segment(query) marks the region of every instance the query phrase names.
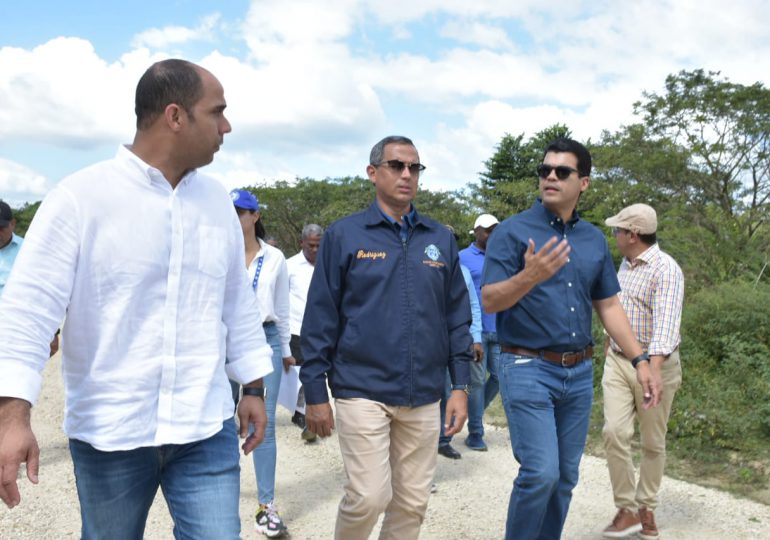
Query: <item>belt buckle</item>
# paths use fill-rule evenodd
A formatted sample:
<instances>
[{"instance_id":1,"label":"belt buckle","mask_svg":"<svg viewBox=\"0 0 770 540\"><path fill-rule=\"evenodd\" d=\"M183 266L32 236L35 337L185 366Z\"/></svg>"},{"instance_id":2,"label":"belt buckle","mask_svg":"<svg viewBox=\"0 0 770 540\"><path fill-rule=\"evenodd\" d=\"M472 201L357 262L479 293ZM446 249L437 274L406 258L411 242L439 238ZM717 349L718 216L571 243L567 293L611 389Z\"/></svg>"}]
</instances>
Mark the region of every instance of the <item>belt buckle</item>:
<instances>
[{"instance_id":1,"label":"belt buckle","mask_svg":"<svg viewBox=\"0 0 770 540\"><path fill-rule=\"evenodd\" d=\"M578 353L572 352L563 352L561 356L561 366L566 368L574 365L577 361L577 357ZM567 357L573 357L571 361L567 361Z\"/></svg>"}]
</instances>

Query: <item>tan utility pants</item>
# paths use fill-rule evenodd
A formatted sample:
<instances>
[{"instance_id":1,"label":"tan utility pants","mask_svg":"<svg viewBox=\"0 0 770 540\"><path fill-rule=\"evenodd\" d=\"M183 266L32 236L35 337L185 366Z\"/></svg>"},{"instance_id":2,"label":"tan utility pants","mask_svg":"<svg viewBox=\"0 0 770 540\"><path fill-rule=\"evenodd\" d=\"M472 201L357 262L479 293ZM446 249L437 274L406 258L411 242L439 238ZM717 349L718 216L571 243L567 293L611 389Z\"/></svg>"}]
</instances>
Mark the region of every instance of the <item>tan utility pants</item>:
<instances>
[{"instance_id":1,"label":"tan utility pants","mask_svg":"<svg viewBox=\"0 0 770 540\"><path fill-rule=\"evenodd\" d=\"M606 359L602 381L604 404L604 418L603 437L611 483L616 507L634 510L640 506L654 510L657 506L659 490L665 467L667 424L675 394L682 382L682 373L678 349L664 361L662 369L662 398L658 406L646 410L642 408L643 392L636 379L636 371L623 355L609 349ZM637 483L631 452L631 440L634 434L634 418L638 418L641 438L641 455L639 478Z\"/></svg>"},{"instance_id":2,"label":"tan utility pants","mask_svg":"<svg viewBox=\"0 0 770 540\"><path fill-rule=\"evenodd\" d=\"M437 455L436 450L440 428L439 402L415 408L390 406L365 399L337 399L335 403L336 413L336 427L346 475L345 493L339 507L335 530L335 540L367 540L381 513L385 512L380 539L416 540L427 509L431 483L435 472Z\"/></svg>"}]
</instances>

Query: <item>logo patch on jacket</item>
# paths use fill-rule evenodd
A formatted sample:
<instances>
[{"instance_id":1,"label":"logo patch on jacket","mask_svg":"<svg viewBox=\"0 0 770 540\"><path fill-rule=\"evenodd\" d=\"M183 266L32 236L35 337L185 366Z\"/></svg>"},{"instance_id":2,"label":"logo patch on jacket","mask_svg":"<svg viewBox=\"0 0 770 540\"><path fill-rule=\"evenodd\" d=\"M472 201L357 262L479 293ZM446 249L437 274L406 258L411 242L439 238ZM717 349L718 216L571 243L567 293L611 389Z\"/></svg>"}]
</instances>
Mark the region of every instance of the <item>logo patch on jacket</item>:
<instances>
[{"instance_id":1,"label":"logo patch on jacket","mask_svg":"<svg viewBox=\"0 0 770 540\"><path fill-rule=\"evenodd\" d=\"M424 251L429 260L424 260L423 263L429 266L436 268L441 268L445 266L445 264L439 260L441 253L438 247L433 244L429 244Z\"/></svg>"},{"instance_id":2,"label":"logo patch on jacket","mask_svg":"<svg viewBox=\"0 0 770 540\"><path fill-rule=\"evenodd\" d=\"M374 260L381 259L385 259L387 254L383 251L372 251L359 249L356 254L356 259L369 259Z\"/></svg>"}]
</instances>

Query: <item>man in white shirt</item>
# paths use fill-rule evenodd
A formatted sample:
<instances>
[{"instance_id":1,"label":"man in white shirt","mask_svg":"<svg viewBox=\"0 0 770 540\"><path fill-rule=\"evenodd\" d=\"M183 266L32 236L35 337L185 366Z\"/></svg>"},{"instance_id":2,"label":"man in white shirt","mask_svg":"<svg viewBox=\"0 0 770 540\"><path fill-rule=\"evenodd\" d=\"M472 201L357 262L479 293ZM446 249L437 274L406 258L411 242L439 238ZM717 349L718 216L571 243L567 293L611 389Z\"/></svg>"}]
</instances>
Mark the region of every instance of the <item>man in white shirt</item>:
<instances>
[{"instance_id":1,"label":"man in white shirt","mask_svg":"<svg viewBox=\"0 0 770 540\"><path fill-rule=\"evenodd\" d=\"M288 259L287 263L289 279L291 350L297 365L302 365L303 359L300 347L300 336L306 303L317 255L324 229L319 224L308 224L303 227L301 238L301 251ZM316 434L307 429L304 414L296 410L291 421L302 429L302 439L311 442L316 441ZM304 407L304 392L301 387L297 407Z\"/></svg>"},{"instance_id":2,"label":"man in white shirt","mask_svg":"<svg viewBox=\"0 0 770 540\"><path fill-rule=\"evenodd\" d=\"M252 323L260 317L243 262L243 235L225 187L195 170L211 162L231 127L224 115L226 105L221 84L211 73L189 62L171 59L153 64L140 79L136 93L137 131L132 145L121 146L113 159L92 165L62 180L45 198L28 232L0 304L0 418L0 498L11 508L21 501L16 479L20 464L25 461L29 480L37 484L39 450L30 425L30 409L38 397L50 337L66 313L62 361L66 400L65 431L69 438L81 510L83 538L140 538L157 488L161 486L174 522L175 538L239 538L239 456L228 376L246 387L238 411L241 438L254 428L242 447L247 454L261 442L266 422L261 378L273 370L262 327Z\"/></svg>"}]
</instances>

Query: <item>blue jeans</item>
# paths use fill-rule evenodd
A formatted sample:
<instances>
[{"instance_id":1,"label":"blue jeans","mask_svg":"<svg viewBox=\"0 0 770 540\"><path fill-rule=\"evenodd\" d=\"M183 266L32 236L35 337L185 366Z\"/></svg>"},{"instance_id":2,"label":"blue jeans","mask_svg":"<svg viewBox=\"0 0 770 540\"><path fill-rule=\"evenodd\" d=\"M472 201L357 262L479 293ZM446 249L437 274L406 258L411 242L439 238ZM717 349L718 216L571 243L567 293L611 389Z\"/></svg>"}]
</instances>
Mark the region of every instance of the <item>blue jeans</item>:
<instances>
[{"instance_id":1,"label":"blue jeans","mask_svg":"<svg viewBox=\"0 0 770 540\"><path fill-rule=\"evenodd\" d=\"M449 370L447 370L445 388L444 392L439 404L440 412L440 430L438 446L445 446L451 443L452 439L452 436L446 436L444 431L445 417L447 401L451 393L451 378L449 374Z\"/></svg>"},{"instance_id":2,"label":"blue jeans","mask_svg":"<svg viewBox=\"0 0 770 540\"><path fill-rule=\"evenodd\" d=\"M240 537L239 499L240 476L238 439L234 419L224 421L222 430L208 439L185 444L170 444L157 447L144 447L126 451L105 452L77 439L70 439L69 446L73 462L81 513L83 539L142 539L148 513L160 485L174 523L174 538L216 538L235 539Z\"/></svg>"},{"instance_id":3,"label":"blue jeans","mask_svg":"<svg viewBox=\"0 0 770 540\"><path fill-rule=\"evenodd\" d=\"M593 393L592 362L584 361L568 368L538 358L502 353L498 364L502 399L507 418L514 457L521 466L510 497L505 540L524 539L559 539L569 507L573 489L577 483L579 465L587 436Z\"/></svg>"},{"instance_id":4,"label":"blue jeans","mask_svg":"<svg viewBox=\"0 0 770 540\"><path fill-rule=\"evenodd\" d=\"M275 419L277 402L283 368L280 338L277 326L273 323L267 323L264 327L267 342L273 350L272 358L273 372L263 378L266 393L265 404L267 419L267 425L263 442L252 452L258 492L258 503L266 504L274 500L277 451L275 432Z\"/></svg>"},{"instance_id":5,"label":"blue jeans","mask_svg":"<svg viewBox=\"0 0 770 540\"><path fill-rule=\"evenodd\" d=\"M499 386L496 366L500 352L500 347L497 341L497 334L493 332L482 332L482 344L484 352L484 356L481 362L471 362L471 377L470 394L468 398L468 433L484 436L483 418L484 412L498 392ZM487 373L490 374L487 380Z\"/></svg>"}]
</instances>

